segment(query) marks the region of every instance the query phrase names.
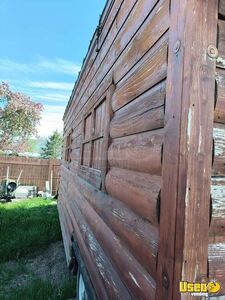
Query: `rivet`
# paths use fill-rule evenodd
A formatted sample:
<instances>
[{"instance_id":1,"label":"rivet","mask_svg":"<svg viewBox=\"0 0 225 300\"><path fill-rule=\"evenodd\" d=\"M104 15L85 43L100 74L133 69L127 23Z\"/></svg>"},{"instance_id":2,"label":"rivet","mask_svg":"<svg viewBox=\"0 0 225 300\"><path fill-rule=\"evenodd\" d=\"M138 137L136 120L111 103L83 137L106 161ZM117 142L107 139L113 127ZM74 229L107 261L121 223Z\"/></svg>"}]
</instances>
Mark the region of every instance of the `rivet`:
<instances>
[{"instance_id":1,"label":"rivet","mask_svg":"<svg viewBox=\"0 0 225 300\"><path fill-rule=\"evenodd\" d=\"M210 45L209 44L208 49L207 53L208 51L208 56L213 59L216 59L218 56L218 50L214 45Z\"/></svg>"},{"instance_id":2,"label":"rivet","mask_svg":"<svg viewBox=\"0 0 225 300\"><path fill-rule=\"evenodd\" d=\"M169 287L169 281L167 273L163 272L162 275L162 284L164 288L168 289Z\"/></svg>"},{"instance_id":3,"label":"rivet","mask_svg":"<svg viewBox=\"0 0 225 300\"><path fill-rule=\"evenodd\" d=\"M174 54L177 54L181 47L181 41L179 40L177 40L174 45L173 50Z\"/></svg>"}]
</instances>

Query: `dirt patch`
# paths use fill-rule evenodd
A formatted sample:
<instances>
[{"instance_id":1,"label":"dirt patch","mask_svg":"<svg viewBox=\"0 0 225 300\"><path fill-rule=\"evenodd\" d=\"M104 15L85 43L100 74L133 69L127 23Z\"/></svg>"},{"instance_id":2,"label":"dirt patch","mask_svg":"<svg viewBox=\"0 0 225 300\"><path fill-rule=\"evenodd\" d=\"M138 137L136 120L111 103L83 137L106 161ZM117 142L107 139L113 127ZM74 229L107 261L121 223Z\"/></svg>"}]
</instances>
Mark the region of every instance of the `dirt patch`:
<instances>
[{"instance_id":1,"label":"dirt patch","mask_svg":"<svg viewBox=\"0 0 225 300\"><path fill-rule=\"evenodd\" d=\"M70 275L66 263L65 255L64 251L63 244L61 241L52 244L45 250L40 253L32 259L25 259L18 261L10 261L6 263L0 265L0 293L2 292L6 293L12 289L19 287L25 286L35 279L40 279L45 281L49 281L55 285L60 286L64 281L69 279Z\"/></svg>"}]
</instances>

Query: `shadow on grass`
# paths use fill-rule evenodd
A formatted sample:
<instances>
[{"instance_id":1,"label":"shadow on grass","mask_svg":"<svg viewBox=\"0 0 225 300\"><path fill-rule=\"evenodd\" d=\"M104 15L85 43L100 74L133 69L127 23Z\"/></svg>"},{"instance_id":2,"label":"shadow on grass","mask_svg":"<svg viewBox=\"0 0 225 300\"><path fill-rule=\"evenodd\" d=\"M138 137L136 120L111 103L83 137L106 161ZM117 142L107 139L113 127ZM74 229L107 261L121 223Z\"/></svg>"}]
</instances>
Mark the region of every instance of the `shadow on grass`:
<instances>
[{"instance_id":1,"label":"shadow on grass","mask_svg":"<svg viewBox=\"0 0 225 300\"><path fill-rule=\"evenodd\" d=\"M43 299L52 300L63 300L68 299L74 296L75 286L75 285L74 281L66 281L62 283L60 287L56 287L55 285L50 282L42 281L44 280L37 279L32 282L29 286L15 289L10 292L9 295L2 295L2 297L0 293L0 300L45 300Z\"/></svg>"},{"instance_id":2,"label":"shadow on grass","mask_svg":"<svg viewBox=\"0 0 225 300\"><path fill-rule=\"evenodd\" d=\"M22 257L29 256L53 242L61 240L61 232L59 222L56 202L51 200L36 199L27 200L15 203L0 204L0 262L4 262L10 260L16 260Z\"/></svg>"}]
</instances>

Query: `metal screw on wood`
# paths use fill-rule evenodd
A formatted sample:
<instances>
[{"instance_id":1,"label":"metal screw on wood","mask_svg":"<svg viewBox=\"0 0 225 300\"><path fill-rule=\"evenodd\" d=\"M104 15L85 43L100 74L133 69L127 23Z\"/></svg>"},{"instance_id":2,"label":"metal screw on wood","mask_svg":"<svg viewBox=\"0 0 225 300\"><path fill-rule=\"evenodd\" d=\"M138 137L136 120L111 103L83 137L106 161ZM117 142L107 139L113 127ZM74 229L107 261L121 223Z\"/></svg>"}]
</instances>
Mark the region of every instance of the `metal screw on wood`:
<instances>
[{"instance_id":1,"label":"metal screw on wood","mask_svg":"<svg viewBox=\"0 0 225 300\"><path fill-rule=\"evenodd\" d=\"M164 288L168 289L169 287L169 281L168 277L166 273L163 273L162 276L162 283Z\"/></svg>"},{"instance_id":2,"label":"metal screw on wood","mask_svg":"<svg viewBox=\"0 0 225 300\"><path fill-rule=\"evenodd\" d=\"M207 53L208 51L208 56L213 59L216 59L218 56L218 50L214 45L210 45L209 44L208 49Z\"/></svg>"},{"instance_id":3,"label":"metal screw on wood","mask_svg":"<svg viewBox=\"0 0 225 300\"><path fill-rule=\"evenodd\" d=\"M177 40L174 46L173 50L174 54L177 54L181 47L181 41L179 40Z\"/></svg>"}]
</instances>

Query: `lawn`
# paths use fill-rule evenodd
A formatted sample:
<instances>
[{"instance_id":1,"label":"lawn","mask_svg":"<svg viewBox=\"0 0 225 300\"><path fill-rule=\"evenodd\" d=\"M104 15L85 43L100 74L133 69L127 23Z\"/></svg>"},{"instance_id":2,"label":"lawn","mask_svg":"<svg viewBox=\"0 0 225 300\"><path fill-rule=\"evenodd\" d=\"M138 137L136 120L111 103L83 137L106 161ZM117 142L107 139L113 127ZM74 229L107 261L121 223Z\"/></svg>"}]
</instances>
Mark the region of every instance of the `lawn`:
<instances>
[{"instance_id":1,"label":"lawn","mask_svg":"<svg viewBox=\"0 0 225 300\"><path fill-rule=\"evenodd\" d=\"M61 240L62 240L58 216L56 201L35 198L18 202L4 204L0 204L0 299L20 300L53 299L66 299L74 297L74 292L75 288L74 279L69 278L66 269L65 274L65 278L62 279L63 271L58 275L59 271L61 267L56 265L60 262L59 255L65 265L65 261ZM48 279L47 272L54 273L53 277ZM44 268L49 264L50 266Z\"/></svg>"}]
</instances>

